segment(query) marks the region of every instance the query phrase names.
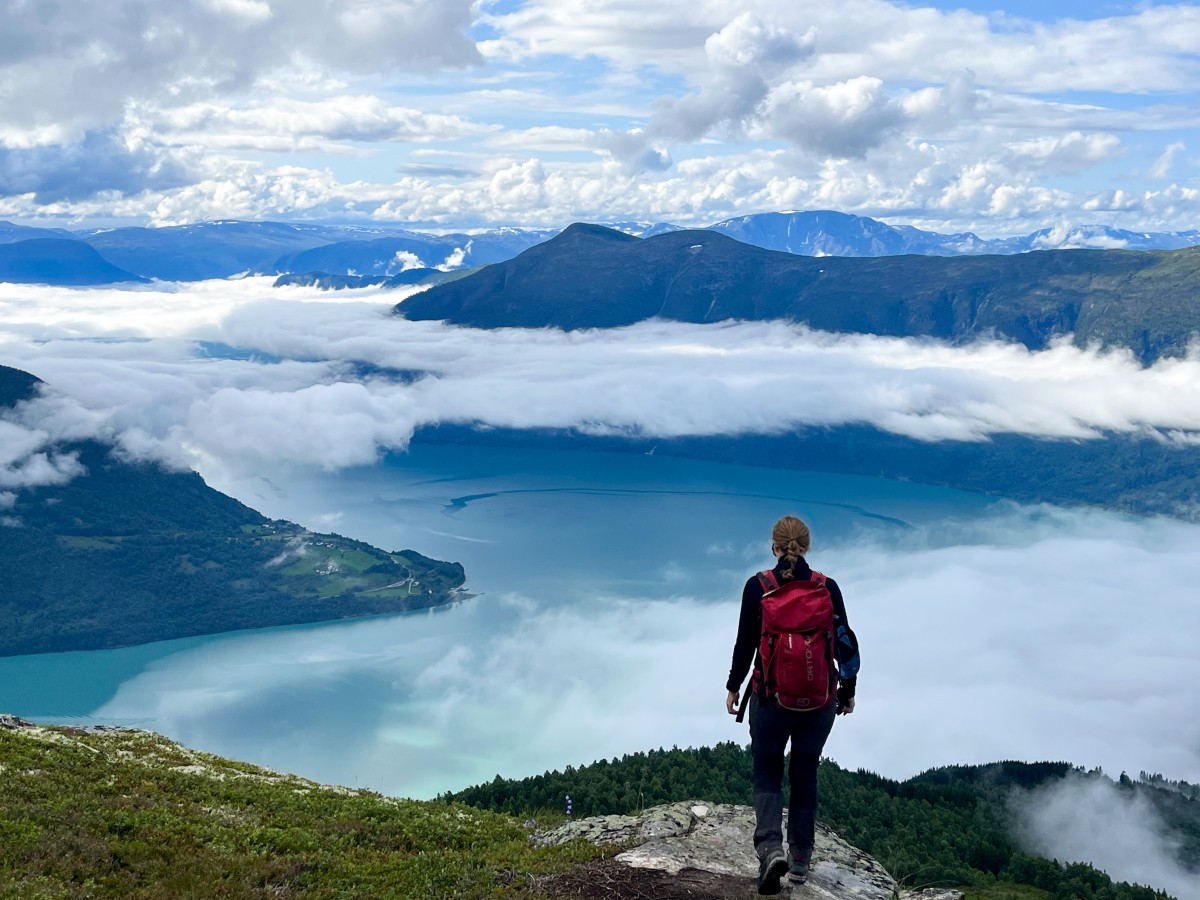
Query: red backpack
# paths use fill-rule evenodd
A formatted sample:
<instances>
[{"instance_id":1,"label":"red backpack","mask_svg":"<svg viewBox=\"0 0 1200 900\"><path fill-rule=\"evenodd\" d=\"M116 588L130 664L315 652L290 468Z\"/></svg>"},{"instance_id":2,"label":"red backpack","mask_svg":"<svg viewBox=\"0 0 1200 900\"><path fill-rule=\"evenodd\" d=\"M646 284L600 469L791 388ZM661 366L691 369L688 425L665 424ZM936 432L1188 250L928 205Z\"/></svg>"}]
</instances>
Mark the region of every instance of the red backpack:
<instances>
[{"instance_id":1,"label":"red backpack","mask_svg":"<svg viewBox=\"0 0 1200 900\"><path fill-rule=\"evenodd\" d=\"M780 585L773 571L768 570L757 575L765 591L762 600L762 631L756 668L750 686L762 696L773 697L784 708L799 711L813 711L825 708L836 700L838 668L834 653L835 615L832 599L823 574L813 571L807 580L793 580Z\"/></svg>"}]
</instances>

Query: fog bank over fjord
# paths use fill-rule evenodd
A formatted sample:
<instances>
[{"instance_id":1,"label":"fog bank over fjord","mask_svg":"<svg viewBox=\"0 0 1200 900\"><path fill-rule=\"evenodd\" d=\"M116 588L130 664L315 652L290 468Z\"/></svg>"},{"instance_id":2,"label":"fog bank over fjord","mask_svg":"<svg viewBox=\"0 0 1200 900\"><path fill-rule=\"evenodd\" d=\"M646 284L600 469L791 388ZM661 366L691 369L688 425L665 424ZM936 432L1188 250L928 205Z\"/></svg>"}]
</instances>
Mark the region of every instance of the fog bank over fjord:
<instances>
[{"instance_id":1,"label":"fog bank over fjord","mask_svg":"<svg viewBox=\"0 0 1200 900\"><path fill-rule=\"evenodd\" d=\"M857 421L924 439L979 439L1003 431L1085 439L1101 430L1158 432L1165 439L1191 443L1200 429L1200 358L1164 361L1145 369L1120 353L1100 354L1061 345L1039 354L999 343L957 348L929 342L826 335L781 323L709 325L650 323L609 332L479 331L395 319L387 311L396 294L273 289L260 277L241 281L95 290L0 286L0 349L9 364L27 368L53 385L48 397L22 407L7 427L20 432L4 462L7 472L61 478L70 466L21 468L54 440L92 433L118 441L126 452L196 467L218 487L260 474L286 482L288 474L372 464L382 448L404 448L416 427L450 421L507 427L573 427L592 432L635 431L652 436L773 431ZM1152 733L1154 711L1169 708L1164 696L1195 679L1185 654L1161 653L1190 614L1180 598L1197 573L1183 548L1193 533L1183 524L1092 514L1025 511L1006 522L953 523L953 529L979 529L972 536L943 535L926 547L912 534L894 546L840 545L833 568L852 572L867 598L855 605L866 634L888 622L874 647L889 647L885 634L952 625L956 643L939 643L919 666L912 655L897 655L894 664L931 704L926 728L948 708L956 737L945 762L996 757L989 727L961 727L966 707L1005 713L1046 735L1076 718L1078 703L1127 703ZM1069 677L1108 641L1131 597L1169 605L1163 617L1139 617L1139 649L1152 661L1153 680L1108 684L1101 665L1092 684ZM1122 756L1122 764L1191 778L1194 756L1179 742L1165 742L1181 751L1157 763ZM1021 629L1051 633L1055 648L1034 650L991 619L1020 612ZM1025 700L1008 688L991 697L1015 666L1029 675ZM911 703L880 704L893 732L910 716ZM1140 746L1139 729L1108 738L1111 748ZM1068 746L1053 756L1091 764L1086 748ZM912 755L912 769L934 763L925 745ZM1194 697L1180 696L1174 709L1199 709ZM1048 753L1014 750L1011 755L1027 759ZM912 621L913 602L931 606Z\"/></svg>"},{"instance_id":2,"label":"fog bank over fjord","mask_svg":"<svg viewBox=\"0 0 1200 900\"><path fill-rule=\"evenodd\" d=\"M1200 431L1200 355L1141 367L1126 353L1082 350L1063 344L1038 353L998 342L952 347L929 341L824 334L786 323L733 323L702 326L657 322L606 331L474 330L398 319L387 314L398 294L369 290L325 293L308 289L272 289L267 279L86 291L0 284L0 350L9 364L30 369L83 407L95 428L117 438L129 452L198 467L203 474L293 465L332 468L371 463L383 448L403 448L417 428L446 422L505 428L565 428L593 434L635 434L654 437L786 432L811 427L863 424L922 441L979 441L998 434L1088 440L1109 433L1154 436L1166 443L1196 444ZM54 437L53 418L39 407L25 414L24 425Z\"/></svg>"}]
</instances>

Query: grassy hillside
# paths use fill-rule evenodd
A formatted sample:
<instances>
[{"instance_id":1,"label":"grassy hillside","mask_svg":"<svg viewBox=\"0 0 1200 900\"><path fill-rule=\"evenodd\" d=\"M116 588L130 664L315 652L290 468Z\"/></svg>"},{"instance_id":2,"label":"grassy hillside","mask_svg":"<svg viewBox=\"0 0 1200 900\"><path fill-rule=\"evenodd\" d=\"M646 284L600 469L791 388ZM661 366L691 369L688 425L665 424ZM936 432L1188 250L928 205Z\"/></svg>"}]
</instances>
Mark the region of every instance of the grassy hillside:
<instances>
[{"instance_id":1,"label":"grassy hillside","mask_svg":"<svg viewBox=\"0 0 1200 900\"><path fill-rule=\"evenodd\" d=\"M456 804L389 799L373 793L327 786L189 750L153 734L120 730L0 729L0 899L118 898L122 900L181 900L185 898L403 898L528 896L538 879L612 852L585 845L534 849L522 824L512 818Z\"/></svg>"}]
</instances>

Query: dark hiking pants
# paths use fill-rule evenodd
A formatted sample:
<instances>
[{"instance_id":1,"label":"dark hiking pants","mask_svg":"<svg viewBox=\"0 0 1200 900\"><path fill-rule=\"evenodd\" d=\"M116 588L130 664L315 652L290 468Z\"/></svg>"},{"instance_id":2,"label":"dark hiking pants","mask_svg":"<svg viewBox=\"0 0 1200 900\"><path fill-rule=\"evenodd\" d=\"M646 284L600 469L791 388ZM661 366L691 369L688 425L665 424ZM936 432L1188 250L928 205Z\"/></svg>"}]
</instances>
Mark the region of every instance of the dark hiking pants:
<instances>
[{"instance_id":1,"label":"dark hiking pants","mask_svg":"<svg viewBox=\"0 0 1200 900\"><path fill-rule=\"evenodd\" d=\"M749 710L752 747L754 796L757 825L754 835L755 851L762 860L772 851L783 848L783 807L782 786L786 744L791 741L790 761L788 768L790 787L788 823L788 846L794 859L806 861L810 858L814 840L817 799L817 769L823 747L832 727L836 713L835 705L814 712L799 712L783 709L775 701L762 699L756 694L751 695Z\"/></svg>"}]
</instances>

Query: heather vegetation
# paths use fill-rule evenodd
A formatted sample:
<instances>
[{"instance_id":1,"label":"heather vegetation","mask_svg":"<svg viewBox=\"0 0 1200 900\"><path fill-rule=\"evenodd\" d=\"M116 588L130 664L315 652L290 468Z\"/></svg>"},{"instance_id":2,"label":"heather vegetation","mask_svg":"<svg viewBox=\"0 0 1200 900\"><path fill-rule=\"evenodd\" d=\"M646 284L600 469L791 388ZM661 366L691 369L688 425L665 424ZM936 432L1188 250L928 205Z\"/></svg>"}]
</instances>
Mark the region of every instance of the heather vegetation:
<instances>
[{"instance_id":1,"label":"heather vegetation","mask_svg":"<svg viewBox=\"0 0 1200 900\"><path fill-rule=\"evenodd\" d=\"M143 732L0 728L0 899L27 900L78 898L121 898L125 900L173 900L199 898L485 897L527 897L543 878L613 851L584 844L535 849L517 819L457 804L389 799L374 793L330 787L186 749L157 736Z\"/></svg>"},{"instance_id":2,"label":"heather vegetation","mask_svg":"<svg viewBox=\"0 0 1200 900\"><path fill-rule=\"evenodd\" d=\"M575 816L622 811L687 797L745 803L749 789L747 750L732 743L692 750L658 750L516 781L502 779L428 802L389 798L373 792L320 785L305 779L188 749L152 733L114 729L0 727L0 768L6 787L0 795L0 898L136 898L146 900L187 897L271 898L400 897L539 897L553 876L616 851L579 842L557 847L534 846L529 829L563 821L569 792ZM1064 865L1018 851L1009 836L1007 797L1079 770L1063 763L941 767L901 783L861 771L849 772L828 761L821 768L822 817L850 841L878 857L906 888L945 885L964 887L969 900L1168 900L1164 892L1118 882L1088 865Z\"/></svg>"}]
</instances>

